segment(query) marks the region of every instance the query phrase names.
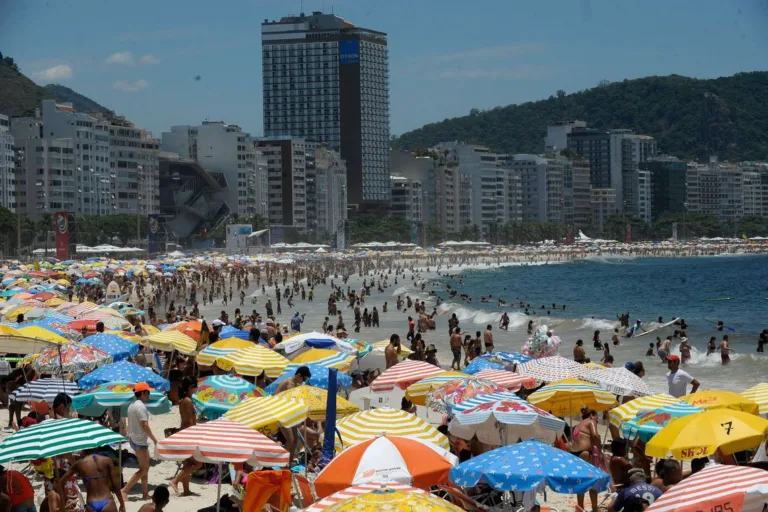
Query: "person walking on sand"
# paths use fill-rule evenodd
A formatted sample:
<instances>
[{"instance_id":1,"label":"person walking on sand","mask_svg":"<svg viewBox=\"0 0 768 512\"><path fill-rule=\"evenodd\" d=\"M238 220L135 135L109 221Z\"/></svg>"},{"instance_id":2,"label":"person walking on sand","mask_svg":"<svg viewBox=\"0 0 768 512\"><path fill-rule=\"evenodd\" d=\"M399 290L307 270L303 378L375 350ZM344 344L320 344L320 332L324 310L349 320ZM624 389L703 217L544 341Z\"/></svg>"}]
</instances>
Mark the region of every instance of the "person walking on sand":
<instances>
[{"instance_id":1,"label":"person walking on sand","mask_svg":"<svg viewBox=\"0 0 768 512\"><path fill-rule=\"evenodd\" d=\"M455 328L453 333L450 337L450 346L453 357L451 365L451 369L459 371L461 370L461 348L462 346L461 341L460 328Z\"/></svg>"},{"instance_id":2,"label":"person walking on sand","mask_svg":"<svg viewBox=\"0 0 768 512\"><path fill-rule=\"evenodd\" d=\"M179 404L179 410L181 422L179 431L183 430L196 424L196 412L192 397L198 387L198 383L197 379L191 376L186 376L182 381L179 391L179 396L181 400ZM176 494L179 496L178 485L181 481L183 488L183 492L182 496L192 496L193 494L190 490L190 479L193 472L202 467L202 463L191 457L190 457L183 462L182 469L171 481L170 484Z\"/></svg>"},{"instance_id":3,"label":"person walking on sand","mask_svg":"<svg viewBox=\"0 0 768 512\"><path fill-rule=\"evenodd\" d=\"M136 483L141 480L143 500L149 500L148 485L148 479L150 463L150 458L148 442L150 440L157 445L157 440L148 424L149 416L145 403L149 400L151 388L146 382L140 382L134 385L134 392L136 399L129 407L127 412L128 426L128 437L130 446L134 451L139 464L139 469L128 481L121 491L124 499Z\"/></svg>"}]
</instances>

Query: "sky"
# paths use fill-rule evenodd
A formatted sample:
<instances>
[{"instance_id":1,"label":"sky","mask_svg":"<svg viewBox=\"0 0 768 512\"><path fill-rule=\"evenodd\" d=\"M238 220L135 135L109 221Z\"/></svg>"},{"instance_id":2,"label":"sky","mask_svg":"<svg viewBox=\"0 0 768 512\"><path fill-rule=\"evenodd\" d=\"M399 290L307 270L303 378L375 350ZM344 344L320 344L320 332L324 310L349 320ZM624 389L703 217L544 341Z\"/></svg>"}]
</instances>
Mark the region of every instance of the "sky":
<instances>
[{"instance_id":1,"label":"sky","mask_svg":"<svg viewBox=\"0 0 768 512\"><path fill-rule=\"evenodd\" d=\"M468 114L471 108L484 109L546 98L562 88L567 94L595 86L599 81L676 74L706 79L768 68L768 0L472 0L128 0L0 0L0 52L16 59L23 72L40 84L59 82L119 113L158 136L172 125L198 124L205 119L237 124L256 137L263 134L260 23L287 15L331 10L356 25L388 33L390 61L390 123L393 136L432 122Z\"/></svg>"}]
</instances>

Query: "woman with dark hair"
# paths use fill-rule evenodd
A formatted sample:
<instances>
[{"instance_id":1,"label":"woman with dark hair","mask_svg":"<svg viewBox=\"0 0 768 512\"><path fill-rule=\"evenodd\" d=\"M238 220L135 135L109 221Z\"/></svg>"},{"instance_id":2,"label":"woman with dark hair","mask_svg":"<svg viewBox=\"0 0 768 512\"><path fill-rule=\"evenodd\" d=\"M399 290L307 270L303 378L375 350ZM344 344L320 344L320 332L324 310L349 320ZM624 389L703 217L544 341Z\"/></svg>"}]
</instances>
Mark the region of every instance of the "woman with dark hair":
<instances>
[{"instance_id":1,"label":"woman with dark hair","mask_svg":"<svg viewBox=\"0 0 768 512\"><path fill-rule=\"evenodd\" d=\"M570 450L572 454L597 466L599 465L599 452L601 445L601 438L597 428L598 416L596 410L585 408L581 410L582 416L582 420L573 430L573 435ZM597 510L598 498L598 494L596 490L590 490L589 492L594 511ZM584 510L584 494L577 494L577 503L581 510Z\"/></svg>"},{"instance_id":2,"label":"woman with dark hair","mask_svg":"<svg viewBox=\"0 0 768 512\"><path fill-rule=\"evenodd\" d=\"M198 386L197 380L193 377L187 376L182 381L179 391L179 410L181 418L180 430L196 425L196 414L192 397ZM183 496L188 496L192 495L189 487L190 483L191 474L202 466L202 463L191 457L184 461L182 469L171 481L170 484L174 491L179 495L178 484L182 482L183 490Z\"/></svg>"}]
</instances>

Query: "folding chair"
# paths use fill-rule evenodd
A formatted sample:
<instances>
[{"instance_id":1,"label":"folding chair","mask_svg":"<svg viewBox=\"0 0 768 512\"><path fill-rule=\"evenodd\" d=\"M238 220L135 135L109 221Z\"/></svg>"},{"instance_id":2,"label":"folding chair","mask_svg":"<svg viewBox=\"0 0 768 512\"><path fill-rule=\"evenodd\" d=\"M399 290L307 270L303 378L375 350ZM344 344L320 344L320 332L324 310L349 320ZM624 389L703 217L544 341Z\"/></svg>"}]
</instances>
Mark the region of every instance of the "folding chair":
<instances>
[{"instance_id":1,"label":"folding chair","mask_svg":"<svg viewBox=\"0 0 768 512\"><path fill-rule=\"evenodd\" d=\"M317 497L312 484L305 475L294 473L293 475L293 484L297 491L297 497L300 501L299 506L305 509L317 501Z\"/></svg>"}]
</instances>

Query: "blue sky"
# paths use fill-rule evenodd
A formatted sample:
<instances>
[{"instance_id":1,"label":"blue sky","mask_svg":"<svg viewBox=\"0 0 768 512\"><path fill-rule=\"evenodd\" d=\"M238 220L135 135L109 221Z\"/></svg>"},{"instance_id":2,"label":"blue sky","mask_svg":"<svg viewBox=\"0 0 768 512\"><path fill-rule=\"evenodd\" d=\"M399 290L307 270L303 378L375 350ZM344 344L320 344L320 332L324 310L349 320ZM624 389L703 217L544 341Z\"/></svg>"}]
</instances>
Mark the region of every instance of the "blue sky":
<instances>
[{"instance_id":1,"label":"blue sky","mask_svg":"<svg viewBox=\"0 0 768 512\"><path fill-rule=\"evenodd\" d=\"M573 0L553 1L531 0L303 0L303 11L332 10L355 24L389 33L392 134L399 134L427 123L466 114L472 108L486 108L546 98L560 88L569 93L593 86L599 81L672 74L706 78L768 68L768 3L764 0ZM274 19L302 10L302 0L129 0L0 0L0 51L15 58L25 73L40 83L61 82L158 134L173 124L196 124L206 119L238 124L255 136L262 133L260 25L264 18Z\"/></svg>"}]
</instances>

